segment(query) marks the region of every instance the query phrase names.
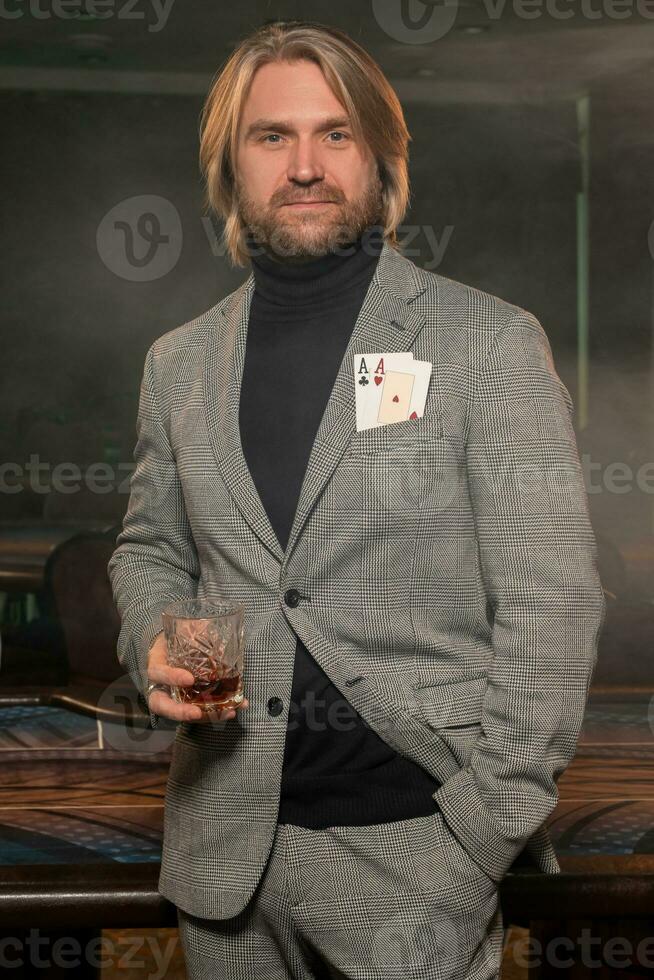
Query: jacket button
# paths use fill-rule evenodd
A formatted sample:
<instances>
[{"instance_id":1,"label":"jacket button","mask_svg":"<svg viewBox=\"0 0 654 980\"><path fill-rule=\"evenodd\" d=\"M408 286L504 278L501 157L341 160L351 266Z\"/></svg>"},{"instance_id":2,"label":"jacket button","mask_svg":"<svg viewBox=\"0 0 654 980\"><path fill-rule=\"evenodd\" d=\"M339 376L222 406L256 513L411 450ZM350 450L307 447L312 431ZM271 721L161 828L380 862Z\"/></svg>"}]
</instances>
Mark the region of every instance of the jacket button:
<instances>
[{"instance_id":1,"label":"jacket button","mask_svg":"<svg viewBox=\"0 0 654 980\"><path fill-rule=\"evenodd\" d=\"M300 592L296 588L291 588L285 592L284 597L285 603L290 607L295 608L299 603L301 596Z\"/></svg>"},{"instance_id":2,"label":"jacket button","mask_svg":"<svg viewBox=\"0 0 654 980\"><path fill-rule=\"evenodd\" d=\"M278 697L273 697L268 700L267 707L270 715L275 716L279 715L283 709L283 704L282 700Z\"/></svg>"}]
</instances>

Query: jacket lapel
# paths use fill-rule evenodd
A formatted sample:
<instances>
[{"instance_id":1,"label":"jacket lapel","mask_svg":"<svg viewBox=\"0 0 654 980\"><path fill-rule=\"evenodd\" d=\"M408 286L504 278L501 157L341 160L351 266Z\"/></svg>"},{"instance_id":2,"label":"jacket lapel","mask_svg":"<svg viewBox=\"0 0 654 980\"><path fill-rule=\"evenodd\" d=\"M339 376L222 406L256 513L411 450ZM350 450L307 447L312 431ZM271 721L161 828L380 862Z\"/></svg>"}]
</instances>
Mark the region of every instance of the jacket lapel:
<instances>
[{"instance_id":1,"label":"jacket lapel","mask_svg":"<svg viewBox=\"0 0 654 980\"><path fill-rule=\"evenodd\" d=\"M417 266L384 242L376 269L350 337L311 450L286 550L282 549L270 522L243 455L238 419L250 306L254 289L254 278L252 273L220 309L209 333L204 367L204 393L207 424L214 452L224 481L238 509L261 541L281 563L288 557L314 505L356 430L353 354L366 352L409 351L426 318L410 305L426 287L419 280Z\"/></svg>"}]
</instances>

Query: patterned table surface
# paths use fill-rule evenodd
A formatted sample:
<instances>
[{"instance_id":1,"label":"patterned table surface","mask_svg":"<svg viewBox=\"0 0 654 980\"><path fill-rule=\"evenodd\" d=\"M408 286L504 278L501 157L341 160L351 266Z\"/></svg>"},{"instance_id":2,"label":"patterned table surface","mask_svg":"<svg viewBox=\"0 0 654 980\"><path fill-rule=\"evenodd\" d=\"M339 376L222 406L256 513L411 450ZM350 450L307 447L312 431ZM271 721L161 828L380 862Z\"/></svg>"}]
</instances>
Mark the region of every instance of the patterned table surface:
<instances>
[{"instance_id":1,"label":"patterned table surface","mask_svg":"<svg viewBox=\"0 0 654 980\"><path fill-rule=\"evenodd\" d=\"M128 730L123 725L105 723L58 707L36 706L0 706L0 864L7 866L52 864L155 863L160 861L164 795L174 730ZM650 700L643 700L603 701L594 698L589 703L576 757L559 782L560 802L548 822L561 865L595 856L654 856L654 714Z\"/></svg>"}]
</instances>

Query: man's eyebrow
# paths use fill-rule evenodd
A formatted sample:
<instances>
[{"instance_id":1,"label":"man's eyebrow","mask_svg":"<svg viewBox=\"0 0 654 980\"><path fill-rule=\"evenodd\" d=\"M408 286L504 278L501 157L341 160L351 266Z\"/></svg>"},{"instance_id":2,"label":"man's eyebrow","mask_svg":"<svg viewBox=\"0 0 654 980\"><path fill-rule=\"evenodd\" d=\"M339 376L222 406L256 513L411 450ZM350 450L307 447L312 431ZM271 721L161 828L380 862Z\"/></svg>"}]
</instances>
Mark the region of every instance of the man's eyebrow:
<instances>
[{"instance_id":1,"label":"man's eyebrow","mask_svg":"<svg viewBox=\"0 0 654 980\"><path fill-rule=\"evenodd\" d=\"M277 120L270 118L260 118L253 121L247 128L244 135L246 139L253 135L266 131L273 131L287 134L294 131L293 125L285 120ZM322 132L339 128L350 127L350 123L348 117L344 116L332 117L323 120L315 127L315 132Z\"/></svg>"}]
</instances>

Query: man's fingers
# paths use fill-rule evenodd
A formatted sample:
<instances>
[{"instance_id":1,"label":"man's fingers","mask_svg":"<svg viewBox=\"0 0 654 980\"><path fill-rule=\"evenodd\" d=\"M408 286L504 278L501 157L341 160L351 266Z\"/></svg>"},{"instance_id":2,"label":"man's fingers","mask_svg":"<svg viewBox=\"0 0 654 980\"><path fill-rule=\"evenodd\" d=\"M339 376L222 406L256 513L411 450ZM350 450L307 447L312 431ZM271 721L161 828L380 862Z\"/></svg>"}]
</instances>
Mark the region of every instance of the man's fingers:
<instances>
[{"instance_id":1,"label":"man's fingers","mask_svg":"<svg viewBox=\"0 0 654 980\"><path fill-rule=\"evenodd\" d=\"M204 712L197 704L180 704L173 700L166 692L159 690L154 690L150 696L149 701L149 707L152 712L176 721L192 721L206 724L216 721L228 720L236 716L235 708L219 711ZM245 697L238 708L248 708L249 702Z\"/></svg>"},{"instance_id":2,"label":"man's fingers","mask_svg":"<svg viewBox=\"0 0 654 980\"><path fill-rule=\"evenodd\" d=\"M206 723L215 720L224 720L235 716L233 709L222 713L214 712L210 715L203 711L198 705L178 703L163 691L155 690L149 697L149 707L155 713L176 721L188 721Z\"/></svg>"},{"instance_id":3,"label":"man's fingers","mask_svg":"<svg viewBox=\"0 0 654 980\"><path fill-rule=\"evenodd\" d=\"M177 686L188 686L194 683L194 678L192 673L184 668L171 666L168 662L168 651L164 636L160 634L148 652L147 671L150 681Z\"/></svg>"},{"instance_id":4,"label":"man's fingers","mask_svg":"<svg viewBox=\"0 0 654 980\"><path fill-rule=\"evenodd\" d=\"M193 674L189 671L183 668L175 667L150 660L148 667L148 676L151 683L162 683L175 686L187 686L192 685L195 681Z\"/></svg>"},{"instance_id":5,"label":"man's fingers","mask_svg":"<svg viewBox=\"0 0 654 980\"><path fill-rule=\"evenodd\" d=\"M171 666L168 662L167 645L160 636L150 649L148 656L147 671L150 682L160 683L177 686L189 686L196 682L192 672L183 668Z\"/></svg>"},{"instance_id":6,"label":"man's fingers","mask_svg":"<svg viewBox=\"0 0 654 980\"><path fill-rule=\"evenodd\" d=\"M196 705L188 704L180 704L173 700L166 692L159 690L154 690L150 695L148 702L150 710L155 713L175 721L195 721L200 720L203 713L201 709Z\"/></svg>"},{"instance_id":7,"label":"man's fingers","mask_svg":"<svg viewBox=\"0 0 654 980\"><path fill-rule=\"evenodd\" d=\"M195 684L195 677L190 671L180 667L171 666L168 662L168 649L163 632L154 641L148 653L147 670L149 683L158 683L178 687L187 687ZM150 697L150 706L152 711L174 720L203 721L222 720L235 717L235 710L204 712L199 706L179 704L163 691L154 691ZM237 708L247 708L248 702L245 697ZM154 703L156 697L157 708Z\"/></svg>"}]
</instances>

